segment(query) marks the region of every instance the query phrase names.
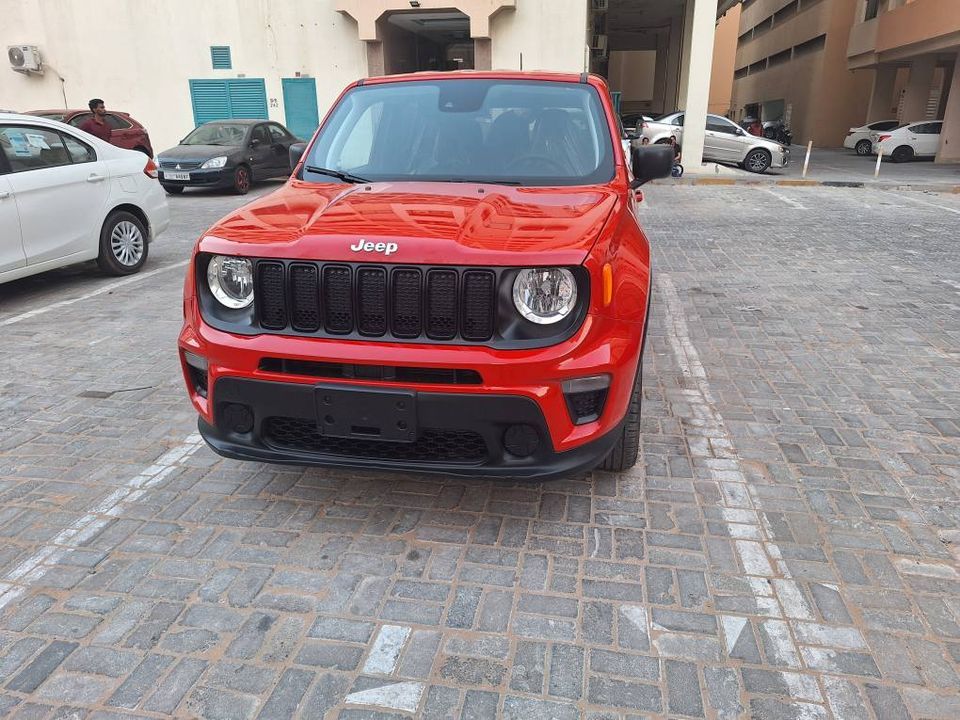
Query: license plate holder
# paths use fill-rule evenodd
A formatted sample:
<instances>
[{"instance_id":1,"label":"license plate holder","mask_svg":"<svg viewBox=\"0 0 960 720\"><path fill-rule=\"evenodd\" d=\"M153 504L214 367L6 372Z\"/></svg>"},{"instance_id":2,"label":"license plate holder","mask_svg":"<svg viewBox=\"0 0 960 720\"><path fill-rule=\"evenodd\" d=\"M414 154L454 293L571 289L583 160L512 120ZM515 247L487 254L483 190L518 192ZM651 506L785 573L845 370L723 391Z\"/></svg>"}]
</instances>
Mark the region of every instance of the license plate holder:
<instances>
[{"instance_id":1,"label":"license plate holder","mask_svg":"<svg viewBox=\"0 0 960 720\"><path fill-rule=\"evenodd\" d=\"M376 389L335 386L317 386L315 395L318 427L323 436L375 441L414 442L417 437L417 419L416 392L393 389Z\"/></svg>"},{"instance_id":2,"label":"license plate holder","mask_svg":"<svg viewBox=\"0 0 960 720\"><path fill-rule=\"evenodd\" d=\"M164 179L174 180L179 181L190 181L191 177L190 172L176 172L164 171Z\"/></svg>"}]
</instances>

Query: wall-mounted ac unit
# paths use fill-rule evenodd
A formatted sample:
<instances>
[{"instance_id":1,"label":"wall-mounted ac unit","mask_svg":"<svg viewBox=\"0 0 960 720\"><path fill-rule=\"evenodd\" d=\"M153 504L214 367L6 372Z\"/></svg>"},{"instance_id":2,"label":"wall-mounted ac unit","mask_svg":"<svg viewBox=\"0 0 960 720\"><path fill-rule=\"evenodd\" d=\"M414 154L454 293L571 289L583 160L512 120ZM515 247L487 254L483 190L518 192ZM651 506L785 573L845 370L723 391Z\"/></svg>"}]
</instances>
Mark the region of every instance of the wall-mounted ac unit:
<instances>
[{"instance_id":1,"label":"wall-mounted ac unit","mask_svg":"<svg viewBox=\"0 0 960 720\"><path fill-rule=\"evenodd\" d=\"M603 52L606 52L608 44L608 36L605 34L593 34L591 42L591 49Z\"/></svg>"},{"instance_id":2,"label":"wall-mounted ac unit","mask_svg":"<svg viewBox=\"0 0 960 720\"><path fill-rule=\"evenodd\" d=\"M23 73L42 73L43 71L41 56L37 47L28 45L14 45L7 48L10 67L15 71Z\"/></svg>"},{"instance_id":3,"label":"wall-mounted ac unit","mask_svg":"<svg viewBox=\"0 0 960 720\"><path fill-rule=\"evenodd\" d=\"M608 9L609 0L592 0L592 9L595 11L599 11L606 12Z\"/></svg>"}]
</instances>

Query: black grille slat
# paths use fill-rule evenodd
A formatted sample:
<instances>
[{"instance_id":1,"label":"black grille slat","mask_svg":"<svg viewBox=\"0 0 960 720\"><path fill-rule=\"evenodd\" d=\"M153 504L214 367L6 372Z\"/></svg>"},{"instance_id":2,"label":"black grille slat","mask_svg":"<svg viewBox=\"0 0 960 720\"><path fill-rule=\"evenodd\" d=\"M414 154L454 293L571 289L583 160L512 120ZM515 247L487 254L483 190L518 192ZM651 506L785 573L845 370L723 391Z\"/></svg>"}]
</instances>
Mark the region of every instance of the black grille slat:
<instances>
[{"instance_id":1,"label":"black grille slat","mask_svg":"<svg viewBox=\"0 0 960 720\"><path fill-rule=\"evenodd\" d=\"M382 336L387 332L387 282L386 270L382 268L361 268L357 272L358 331L365 335Z\"/></svg>"},{"instance_id":2,"label":"black grille slat","mask_svg":"<svg viewBox=\"0 0 960 720\"><path fill-rule=\"evenodd\" d=\"M482 341L488 340L492 337L493 331L495 300L495 277L492 272L479 270L470 270L463 274L461 299L462 317L461 333L465 340Z\"/></svg>"},{"instance_id":3,"label":"black grille slat","mask_svg":"<svg viewBox=\"0 0 960 720\"><path fill-rule=\"evenodd\" d=\"M283 329L287 326L286 292L284 277L284 267L281 263L273 262L260 262L257 267L257 285L256 294L259 310L260 324L264 327L270 329Z\"/></svg>"},{"instance_id":4,"label":"black grille slat","mask_svg":"<svg viewBox=\"0 0 960 720\"><path fill-rule=\"evenodd\" d=\"M428 463L435 462L476 464L486 459L488 455L487 446L482 436L474 431L423 428L418 439L410 443L354 438L338 438L321 434L315 422L292 417L269 417L264 420L263 439L268 446L315 453L330 456Z\"/></svg>"},{"instance_id":5,"label":"black grille slat","mask_svg":"<svg viewBox=\"0 0 960 720\"><path fill-rule=\"evenodd\" d=\"M450 270L430 270L427 275L426 335L432 339L441 340L452 340L457 334L457 272Z\"/></svg>"},{"instance_id":6,"label":"black grille slat","mask_svg":"<svg viewBox=\"0 0 960 720\"><path fill-rule=\"evenodd\" d=\"M294 264L290 266L291 310L291 324L294 329L303 332L314 332L320 329L319 275L316 266L305 264Z\"/></svg>"},{"instance_id":7,"label":"black grille slat","mask_svg":"<svg viewBox=\"0 0 960 720\"><path fill-rule=\"evenodd\" d=\"M392 275L392 285L391 322L393 334L399 338L416 338L422 334L422 289L421 272L417 269L405 269L395 269Z\"/></svg>"},{"instance_id":8,"label":"black grille slat","mask_svg":"<svg viewBox=\"0 0 960 720\"><path fill-rule=\"evenodd\" d=\"M334 334L347 334L353 330L353 306L351 270L348 266L328 265L323 268L323 305L324 325L327 332Z\"/></svg>"}]
</instances>

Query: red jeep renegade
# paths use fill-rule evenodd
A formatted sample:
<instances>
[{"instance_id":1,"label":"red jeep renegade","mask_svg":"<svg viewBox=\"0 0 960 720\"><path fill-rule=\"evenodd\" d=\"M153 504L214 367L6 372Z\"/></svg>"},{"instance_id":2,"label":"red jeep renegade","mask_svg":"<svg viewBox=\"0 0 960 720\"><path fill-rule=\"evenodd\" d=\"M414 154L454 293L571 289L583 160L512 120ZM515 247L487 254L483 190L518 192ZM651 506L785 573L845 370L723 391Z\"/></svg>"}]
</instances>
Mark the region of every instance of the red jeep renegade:
<instances>
[{"instance_id":1,"label":"red jeep renegade","mask_svg":"<svg viewBox=\"0 0 960 720\"><path fill-rule=\"evenodd\" d=\"M668 147L635 148L629 170L611 99L602 78L573 74L472 72L405 75L358 81L343 93L310 143L291 147L293 174L286 186L222 219L199 239L185 284L184 325L179 341L182 367L203 437L222 456L258 461L540 479L601 467L616 471L631 467L637 459L641 394L640 363L650 299L651 251L637 220L635 189L646 180L669 175L672 158Z\"/></svg>"}]
</instances>

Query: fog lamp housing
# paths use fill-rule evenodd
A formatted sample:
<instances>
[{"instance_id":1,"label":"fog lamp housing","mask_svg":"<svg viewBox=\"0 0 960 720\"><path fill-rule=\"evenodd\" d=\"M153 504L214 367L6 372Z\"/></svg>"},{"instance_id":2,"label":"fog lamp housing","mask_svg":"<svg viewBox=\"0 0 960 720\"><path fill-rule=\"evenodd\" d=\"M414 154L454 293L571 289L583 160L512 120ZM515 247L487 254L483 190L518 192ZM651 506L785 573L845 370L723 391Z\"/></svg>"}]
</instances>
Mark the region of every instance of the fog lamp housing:
<instances>
[{"instance_id":1,"label":"fog lamp housing","mask_svg":"<svg viewBox=\"0 0 960 720\"><path fill-rule=\"evenodd\" d=\"M199 396L203 398L208 398L208 362L206 358L187 351L182 351L183 356L191 383L193 391Z\"/></svg>"}]
</instances>

